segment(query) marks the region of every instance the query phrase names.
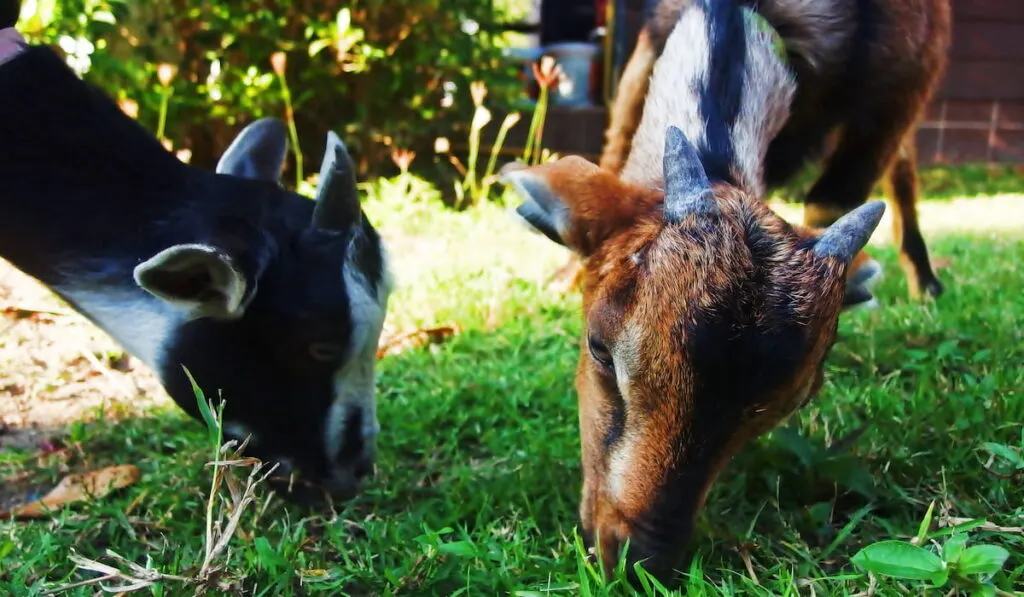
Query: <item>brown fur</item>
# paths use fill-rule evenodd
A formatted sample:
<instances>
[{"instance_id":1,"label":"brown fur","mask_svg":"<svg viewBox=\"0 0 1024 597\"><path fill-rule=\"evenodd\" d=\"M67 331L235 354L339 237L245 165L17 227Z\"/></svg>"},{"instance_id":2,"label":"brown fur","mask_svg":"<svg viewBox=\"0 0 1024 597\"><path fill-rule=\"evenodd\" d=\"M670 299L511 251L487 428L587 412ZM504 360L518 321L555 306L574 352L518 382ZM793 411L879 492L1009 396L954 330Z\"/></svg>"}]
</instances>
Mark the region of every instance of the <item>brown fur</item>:
<instances>
[{"instance_id":1,"label":"brown fur","mask_svg":"<svg viewBox=\"0 0 1024 597\"><path fill-rule=\"evenodd\" d=\"M657 56L646 28L640 32L635 48L623 71L616 93L616 99L611 106L611 115L608 128L605 134L606 144L603 150L599 164L603 168L618 173L624 165L631 141L642 115L644 98L646 94L650 76Z\"/></svg>"},{"instance_id":2,"label":"brown fur","mask_svg":"<svg viewBox=\"0 0 1024 597\"><path fill-rule=\"evenodd\" d=\"M836 262L816 262L802 246L822 231L785 222L757 198L725 184L715 185L715 198L722 213L710 230L706 219L692 217L677 225L665 224L662 215L663 194L623 182L610 173L576 156L529 169L529 173L563 201L572 215L563 239L584 261L583 308L587 324L576 374L584 481L579 511L584 531L601 553L606 572L613 569L624 541L633 541L631 560L647 557L646 569L661 576L678 560L694 519L719 473L747 442L777 425L816 394L822 385L822 363L835 337L836 323L843 306L844 278L871 260L862 252L847 268ZM723 382L697 366L688 351L695 348L678 328L684 321L698 335L708 314L721 309L743 311L739 326L799 327L799 345L778 347L778 353L798 355L793 363L764 363L778 375L779 383L756 388L736 402L720 402L720 416L708 417L704 406L726 398L698 390L698 378L715 385ZM588 337L597 336L610 347L637 346L636 361L627 380L610 376L588 353ZM615 451L605 445L620 401L628 423L618 446L632 444L632 454L624 471L614 472ZM628 384L628 398L619 395L619 383Z\"/></svg>"},{"instance_id":3,"label":"brown fur","mask_svg":"<svg viewBox=\"0 0 1024 597\"><path fill-rule=\"evenodd\" d=\"M766 181L770 189L789 182L807 162L824 157L829 134L838 137L821 174L806 197L805 224L815 227L825 226L866 200L876 182L885 177L896 209L893 224L911 297L939 296L944 288L934 274L916 216L917 174L913 143L915 129L945 70L951 27L949 0L870 0L864 4L851 0L763 0L756 7L784 36L799 83L789 122L770 147L766 167ZM689 0L664 0L640 35L644 42L627 63L630 84L618 90L599 164L616 173L626 161L642 111L649 80L637 84L640 75L650 72L677 18ZM878 24L874 32L863 29L860 24L873 18ZM865 4L875 15L857 13ZM853 62L857 56L865 57L862 65Z\"/></svg>"},{"instance_id":4,"label":"brown fur","mask_svg":"<svg viewBox=\"0 0 1024 597\"><path fill-rule=\"evenodd\" d=\"M606 573L614 567L624 542L629 541L628 563L640 561L656 576L667 577L685 546L710 487L733 456L753 438L774 427L814 397L822 386L824 363L845 306L866 300L864 290L876 264L861 251L882 216L880 205L867 206L828 231L787 223L763 203L766 150L787 119L796 84L775 50L773 35L737 6L704 0L682 16L662 56L672 58L655 65L631 153L618 174L574 156L534 167L507 169L503 177L525 200L516 212L540 232L571 249L582 260L585 327L576 379L584 477L580 514L585 537L600 549ZM836 62L829 51L848 42L832 15L812 13L802 23L834 23L821 39L807 33L800 45L800 59L821 70ZM825 7L833 0L773 0L786 6Z\"/></svg>"}]
</instances>

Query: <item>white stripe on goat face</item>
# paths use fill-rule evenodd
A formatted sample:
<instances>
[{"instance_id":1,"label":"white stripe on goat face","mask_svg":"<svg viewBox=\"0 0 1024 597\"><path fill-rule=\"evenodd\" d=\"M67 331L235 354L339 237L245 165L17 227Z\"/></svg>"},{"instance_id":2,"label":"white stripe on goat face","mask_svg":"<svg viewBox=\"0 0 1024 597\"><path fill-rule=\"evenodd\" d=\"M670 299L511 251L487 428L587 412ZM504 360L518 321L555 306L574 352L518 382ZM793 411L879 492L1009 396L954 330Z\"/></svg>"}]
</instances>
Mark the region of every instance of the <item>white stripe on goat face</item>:
<instances>
[{"instance_id":1,"label":"white stripe on goat face","mask_svg":"<svg viewBox=\"0 0 1024 597\"><path fill-rule=\"evenodd\" d=\"M168 344L178 328L187 321L180 311L134 287L127 289L111 286L102 289L84 285L63 284L55 287L57 293L70 299L82 314L88 318L101 330L121 345L125 350L158 374L163 370Z\"/></svg>"},{"instance_id":2,"label":"white stripe on goat face","mask_svg":"<svg viewBox=\"0 0 1024 597\"><path fill-rule=\"evenodd\" d=\"M334 467L338 454L342 451L347 416L354 408L362 412L362 424L361 429L366 453L372 453L380 426L376 416L375 379L376 352L386 313L387 302L392 289L392 285L384 246L381 240L382 278L375 299L368 280L351 261L346 262L343 274L349 298L349 305L353 324L349 354L353 355L339 368L334 377L334 398L325 420L324 437L327 461Z\"/></svg>"},{"instance_id":3,"label":"white stripe on goat face","mask_svg":"<svg viewBox=\"0 0 1024 597\"><path fill-rule=\"evenodd\" d=\"M612 351L616 382L622 401L623 414L626 421L621 437L609 457L607 488L610 495L616 500L620 500L627 491L627 474L634 467L635 449L643 432L640 421L636 420L634 408L634 416L630 417L631 391L632 378L639 366L639 356L642 340L642 329L632 321L625 325L614 343Z\"/></svg>"}]
</instances>

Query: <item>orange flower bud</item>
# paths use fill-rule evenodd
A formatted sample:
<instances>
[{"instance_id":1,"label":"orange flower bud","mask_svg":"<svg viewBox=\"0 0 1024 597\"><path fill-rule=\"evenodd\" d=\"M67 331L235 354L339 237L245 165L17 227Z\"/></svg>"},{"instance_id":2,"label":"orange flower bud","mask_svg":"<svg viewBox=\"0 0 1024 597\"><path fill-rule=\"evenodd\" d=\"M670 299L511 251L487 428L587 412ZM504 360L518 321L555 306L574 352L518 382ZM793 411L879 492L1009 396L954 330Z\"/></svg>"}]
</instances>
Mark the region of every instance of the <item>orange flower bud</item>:
<instances>
[{"instance_id":1,"label":"orange flower bud","mask_svg":"<svg viewBox=\"0 0 1024 597\"><path fill-rule=\"evenodd\" d=\"M278 51L271 55L271 64L274 71L277 75L282 77L285 75L287 59L284 51Z\"/></svg>"},{"instance_id":2,"label":"orange flower bud","mask_svg":"<svg viewBox=\"0 0 1024 597\"><path fill-rule=\"evenodd\" d=\"M175 76L177 70L175 66L167 63L161 63L158 67L157 72L157 76L160 83L165 87L169 86Z\"/></svg>"}]
</instances>

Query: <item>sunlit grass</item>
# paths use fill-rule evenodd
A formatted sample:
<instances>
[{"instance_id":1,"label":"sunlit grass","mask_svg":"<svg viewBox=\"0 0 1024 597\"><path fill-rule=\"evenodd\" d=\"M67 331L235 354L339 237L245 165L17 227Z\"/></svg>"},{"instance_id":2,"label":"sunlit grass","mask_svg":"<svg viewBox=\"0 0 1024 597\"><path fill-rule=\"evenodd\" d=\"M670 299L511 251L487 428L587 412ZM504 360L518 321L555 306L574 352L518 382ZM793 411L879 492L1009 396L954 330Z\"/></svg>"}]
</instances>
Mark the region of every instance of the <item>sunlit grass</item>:
<instances>
[{"instance_id":1,"label":"sunlit grass","mask_svg":"<svg viewBox=\"0 0 1024 597\"><path fill-rule=\"evenodd\" d=\"M500 205L482 205L461 214L439 211L429 193L414 200L378 193L366 209L390 242L399 285L387 323L390 330L455 322L462 331L446 343L387 357L380 362L381 457L378 475L365 493L332 516L314 516L272 500L270 507L246 516L227 560L245 595L629 595L620 581L606 586L587 568L574 533L580 476L576 404L572 384L580 331L579 298L549 291L544 282L567 252L521 227ZM925 201L920 211L933 257L949 262L939 273L948 291L937 303L909 302L885 221L870 248L888 271L877 293L883 308L844 317L822 394L787 426L749 447L725 471L700 518L695 558L684 572L683 589L693 595L852 595L872 589L875 595L919 594L923 589L881 578L872 581L848 561L860 547L875 540L912 537L932 500L938 522L978 517L1010 530L980 530L975 535L1010 550L1011 558L997 582L1005 591L1024 588L1024 534L1024 489L985 471L984 442L1012 444L1020 439L1024 405L1024 197L1000 196L970 200ZM84 578L67 559L72 548L88 558L101 558L107 548L144 565L187 577L202 562L209 452L204 428L175 410L160 410L150 418L87 425L76 432L80 455L70 463L73 469L129 461L143 469L143 482L104 501L57 514L49 521L0 525L0 594L37 595L45 587ZM54 483L62 473L10 452L0 455L0 477L20 471ZM152 590L155 595L191 595L185 587L167 584ZM863 427L863 434L843 451L828 448ZM799 206L779 204L782 214L799 219ZM69 594L92 595L85 587Z\"/></svg>"}]
</instances>

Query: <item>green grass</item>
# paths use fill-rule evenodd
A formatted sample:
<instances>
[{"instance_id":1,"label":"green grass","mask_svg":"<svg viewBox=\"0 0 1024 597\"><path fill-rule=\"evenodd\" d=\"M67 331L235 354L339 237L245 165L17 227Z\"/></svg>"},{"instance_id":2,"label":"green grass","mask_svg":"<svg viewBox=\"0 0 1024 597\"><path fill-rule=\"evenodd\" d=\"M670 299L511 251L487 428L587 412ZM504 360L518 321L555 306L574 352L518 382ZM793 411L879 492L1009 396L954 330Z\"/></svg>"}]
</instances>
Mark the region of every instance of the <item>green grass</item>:
<instances>
[{"instance_id":1,"label":"green grass","mask_svg":"<svg viewBox=\"0 0 1024 597\"><path fill-rule=\"evenodd\" d=\"M630 595L620 581L604 586L584 562L575 529L580 472L576 406L572 384L580 325L578 296L561 297L545 288L542 279L564 260L565 252L521 228L498 207L485 206L460 214L438 212L428 196L421 201L372 200L367 211L393 241L401 287L393 301L389 326L407 328L455 321L462 332L446 343L387 357L380 362L379 406L383 428L378 476L359 498L325 517L286 506L261 489L224 561L223 581L245 595ZM682 592L693 595L851 595L872 589L875 595L921 594L921 585L868 576L849 562L861 547L878 540L914 537L930 503L936 502L932 532L953 519L984 519L996 527L1024 527L1024 487L986 472L985 442L1020 445L1024 406L1024 196L928 204L921 206L932 254L952 261L940 274L948 290L938 303L922 305L906 300L904 279L882 229L873 248L888 273L877 293L885 308L844 317L822 394L787 426L749 446L724 472L702 513ZM70 553L103 560L105 549L167 574L193 575L202 561L211 446L203 426L170 408L148 416L75 427L79 457L71 464L75 470L113 463L135 462L145 475L139 484L95 503L58 512L51 520L0 524L0 595L30 595L92 574L74 569ZM1003 591L1024 590L1024 534L985 528L971 530L971 540L999 544L1012 555L994 581ZM24 454L0 452L0 476L22 471L55 483L62 474L54 467L37 467ZM138 594L193 595L195 588L167 580ZM834 444L863 427L863 433L843 450ZM987 212L991 226L964 215ZM93 595L97 587L83 587L66 594Z\"/></svg>"}]
</instances>

